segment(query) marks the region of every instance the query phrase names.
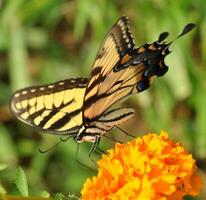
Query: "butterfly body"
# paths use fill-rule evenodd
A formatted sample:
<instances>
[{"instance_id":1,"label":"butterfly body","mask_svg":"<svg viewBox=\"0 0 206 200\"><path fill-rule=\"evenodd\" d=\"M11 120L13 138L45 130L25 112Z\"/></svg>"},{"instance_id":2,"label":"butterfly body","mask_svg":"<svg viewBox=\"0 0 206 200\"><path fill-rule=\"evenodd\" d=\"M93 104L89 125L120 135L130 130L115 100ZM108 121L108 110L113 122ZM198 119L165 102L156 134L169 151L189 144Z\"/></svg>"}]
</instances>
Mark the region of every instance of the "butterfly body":
<instances>
[{"instance_id":1,"label":"butterfly body","mask_svg":"<svg viewBox=\"0 0 206 200\"><path fill-rule=\"evenodd\" d=\"M129 96L145 90L149 87L154 77L164 75L168 69L164 62L164 58L170 53L168 49L171 43L163 42L168 35L167 31L160 34L159 39L151 44L147 43L136 49L132 35L129 29L127 17L123 16L116 22L107 35L100 48L95 59L89 79L83 78L69 79L46 85L31 87L19 90L13 94L10 103L11 112L20 120L36 128L49 133L59 135L69 135L73 136L76 142L80 143L85 141L96 142L111 129L128 120L135 114L133 108L125 108L109 109L115 104L129 97ZM178 37L179 37L190 31L194 25L189 24Z\"/></svg>"}]
</instances>

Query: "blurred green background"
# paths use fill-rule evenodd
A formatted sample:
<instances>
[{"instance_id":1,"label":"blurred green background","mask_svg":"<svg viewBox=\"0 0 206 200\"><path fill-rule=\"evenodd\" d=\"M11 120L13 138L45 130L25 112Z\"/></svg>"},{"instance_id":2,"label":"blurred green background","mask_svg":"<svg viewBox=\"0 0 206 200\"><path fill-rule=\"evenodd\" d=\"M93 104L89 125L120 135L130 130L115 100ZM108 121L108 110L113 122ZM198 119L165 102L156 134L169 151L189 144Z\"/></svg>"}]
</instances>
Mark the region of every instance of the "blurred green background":
<instances>
[{"instance_id":1,"label":"blurred green background","mask_svg":"<svg viewBox=\"0 0 206 200\"><path fill-rule=\"evenodd\" d=\"M156 79L149 90L130 98L124 104L136 108L136 117L120 127L137 136L152 132L168 131L174 140L182 143L186 149L193 154L197 161L200 172L206 182L206 53L206 0L200 0L138 0L128 1L118 0L114 1L108 0L77 0L73 1L59 0L5 0L0 2L0 165L6 164L7 168L0 172L0 192L6 189L9 194L16 194L17 192L14 186L15 171L18 166L22 166L26 173L31 195L41 195L42 191L47 191L51 194L58 192L66 194L74 192L78 195L86 178L94 175L91 170L83 167L76 162L76 145L73 140L60 144L53 150L45 154L39 153L38 148L46 149L58 142L58 137L40 133L15 119L10 114L8 104L12 92L23 87L48 83L73 77L88 77L97 51L108 30L121 15L126 14L130 19L131 30L134 36L137 46L156 40L160 32L169 30L171 40L180 32L186 23L193 22L197 24L197 29L184 37L176 41L172 46L172 53L166 58L166 62L169 67L169 71L164 77ZM79 153L79 159L84 163L90 164L88 153L90 144L82 144ZM109 133L117 139L125 142L130 139L116 129ZM104 150L114 145L113 141L103 139L100 146ZM206 187L203 191L198 199L206 199Z\"/></svg>"}]
</instances>

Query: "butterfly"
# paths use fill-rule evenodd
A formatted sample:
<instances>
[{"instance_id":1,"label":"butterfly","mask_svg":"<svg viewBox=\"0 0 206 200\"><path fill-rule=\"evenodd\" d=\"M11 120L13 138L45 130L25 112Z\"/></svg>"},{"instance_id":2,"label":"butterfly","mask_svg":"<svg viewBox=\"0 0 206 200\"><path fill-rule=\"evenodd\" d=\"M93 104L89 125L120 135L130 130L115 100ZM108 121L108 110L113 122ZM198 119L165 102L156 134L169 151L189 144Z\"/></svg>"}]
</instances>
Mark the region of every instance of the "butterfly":
<instances>
[{"instance_id":1,"label":"butterfly","mask_svg":"<svg viewBox=\"0 0 206 200\"><path fill-rule=\"evenodd\" d=\"M168 69L164 62L165 56L169 54L169 47L172 42L168 43L164 42L169 33L165 32L161 33L157 41L150 44L148 43L136 48L128 23L128 17L122 16L113 26L104 40L96 56L91 73L89 78L72 78L45 85L30 87L16 91L11 97L10 106L11 112L21 121L28 124L33 127L52 134L73 136L76 142L80 143L86 141L97 143L101 137L114 127L115 127L131 118L135 114L134 109L130 108L122 108L110 109L113 105L125 99L129 96L148 89L154 77L164 75ZM195 24L188 24L178 37L182 36L194 28Z\"/></svg>"}]
</instances>

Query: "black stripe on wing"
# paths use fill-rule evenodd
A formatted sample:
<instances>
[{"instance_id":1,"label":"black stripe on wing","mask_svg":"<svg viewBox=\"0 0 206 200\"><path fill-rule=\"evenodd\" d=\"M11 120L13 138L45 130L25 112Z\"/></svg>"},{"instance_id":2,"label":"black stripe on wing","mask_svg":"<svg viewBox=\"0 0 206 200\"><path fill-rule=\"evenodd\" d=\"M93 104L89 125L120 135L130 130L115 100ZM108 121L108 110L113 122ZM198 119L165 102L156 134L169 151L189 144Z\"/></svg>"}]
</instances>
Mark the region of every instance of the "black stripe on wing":
<instances>
[{"instance_id":1,"label":"black stripe on wing","mask_svg":"<svg viewBox=\"0 0 206 200\"><path fill-rule=\"evenodd\" d=\"M19 90L14 93L11 98L11 103L13 103L13 101L18 101L26 99L40 96L44 95L48 95L54 93L54 91L56 92L60 92L66 89L81 88L85 88L88 82L88 79L86 78L77 78L75 79L68 79L56 82L49 84L43 85L42 87L40 86L35 86L29 87L22 89Z\"/></svg>"},{"instance_id":2,"label":"black stripe on wing","mask_svg":"<svg viewBox=\"0 0 206 200\"><path fill-rule=\"evenodd\" d=\"M122 57L128 53L133 49L135 45L134 40L129 28L129 21L127 17L126 16L122 16L118 21L117 24L111 32L111 34L113 37L117 47L117 49L121 57Z\"/></svg>"},{"instance_id":3,"label":"black stripe on wing","mask_svg":"<svg viewBox=\"0 0 206 200\"><path fill-rule=\"evenodd\" d=\"M80 113L81 113L82 109L81 107L80 109L78 109L69 113L65 113L65 115L60 119L54 122L48 129L49 130L57 130L63 127L72 120L72 118L76 116Z\"/></svg>"},{"instance_id":4,"label":"black stripe on wing","mask_svg":"<svg viewBox=\"0 0 206 200\"><path fill-rule=\"evenodd\" d=\"M75 79L70 79L49 84L40 86L26 88L18 91L15 93L13 95L10 102L10 108L15 117L28 124L43 131L56 132L56 134L65 132L68 134L75 129L82 126L82 112L83 100L87 83L87 79L83 78L79 78Z\"/></svg>"}]
</instances>

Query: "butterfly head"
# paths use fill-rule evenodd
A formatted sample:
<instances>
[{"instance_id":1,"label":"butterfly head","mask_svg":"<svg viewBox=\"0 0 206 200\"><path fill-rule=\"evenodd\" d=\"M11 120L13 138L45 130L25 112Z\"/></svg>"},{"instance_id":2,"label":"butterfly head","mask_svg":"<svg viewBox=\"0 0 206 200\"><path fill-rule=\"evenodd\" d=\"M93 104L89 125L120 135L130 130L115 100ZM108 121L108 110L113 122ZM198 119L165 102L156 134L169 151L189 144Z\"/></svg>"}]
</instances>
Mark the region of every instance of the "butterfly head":
<instances>
[{"instance_id":1,"label":"butterfly head","mask_svg":"<svg viewBox=\"0 0 206 200\"><path fill-rule=\"evenodd\" d=\"M94 134L88 133L88 129L86 129L83 125L82 128L80 128L78 133L74 136L74 140L78 143L81 143L87 141L85 142L90 142L94 143L96 140L96 135Z\"/></svg>"}]
</instances>

